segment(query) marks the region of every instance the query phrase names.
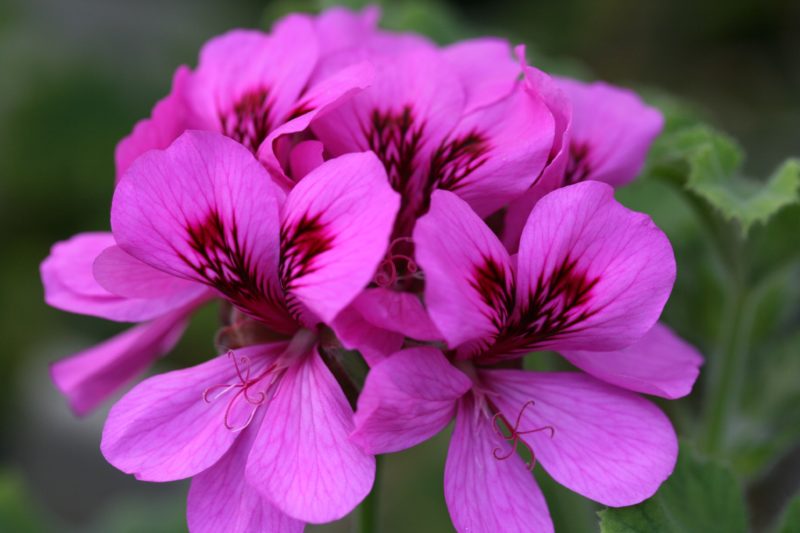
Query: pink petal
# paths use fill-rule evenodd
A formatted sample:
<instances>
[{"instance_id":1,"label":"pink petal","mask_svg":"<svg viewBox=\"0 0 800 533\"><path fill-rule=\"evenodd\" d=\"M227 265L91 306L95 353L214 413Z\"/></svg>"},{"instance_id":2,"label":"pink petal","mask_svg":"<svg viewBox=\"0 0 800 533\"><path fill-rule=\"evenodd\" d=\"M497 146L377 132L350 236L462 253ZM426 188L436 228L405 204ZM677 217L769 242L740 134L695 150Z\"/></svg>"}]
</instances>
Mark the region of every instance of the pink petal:
<instances>
[{"instance_id":1,"label":"pink petal","mask_svg":"<svg viewBox=\"0 0 800 533\"><path fill-rule=\"evenodd\" d=\"M103 433L101 450L106 459L117 468L144 481L168 481L187 478L202 472L217 462L231 446L239 433L225 427L226 413L234 392L230 391L226 394L206 401L203 397L229 384L238 383L237 369L229 356L223 355L197 366L152 377L139 384L121 399L110 411ZM252 346L235 351L237 357L247 357L251 362L253 376L261 371L285 349L285 343ZM234 411L246 401L233 404Z\"/></svg>"},{"instance_id":2,"label":"pink petal","mask_svg":"<svg viewBox=\"0 0 800 533\"><path fill-rule=\"evenodd\" d=\"M464 84L467 95L467 105L465 111L468 112L493 103L509 95L515 86L521 70L519 63L513 57L511 47L507 40L489 37L462 41L446 47L442 51L443 56L455 67Z\"/></svg>"},{"instance_id":3,"label":"pink petal","mask_svg":"<svg viewBox=\"0 0 800 533\"><path fill-rule=\"evenodd\" d=\"M571 133L572 107L567 96L550 76L534 67L524 66L525 85L526 89L544 100L554 119L554 139L547 165L535 185L526 193L508 206L503 233L503 241L510 252L517 252L520 235L534 205L544 196L562 185L569 157L569 138ZM517 47L518 55L524 59L524 47Z\"/></svg>"},{"instance_id":4,"label":"pink petal","mask_svg":"<svg viewBox=\"0 0 800 533\"><path fill-rule=\"evenodd\" d=\"M190 103L206 125L203 129L211 129L224 133L255 152L271 130L284 122L296 103L311 74L318 56L318 47L311 22L307 16L291 15L278 22L270 34L249 30L234 30L209 41L202 49L199 63L191 88Z\"/></svg>"},{"instance_id":5,"label":"pink petal","mask_svg":"<svg viewBox=\"0 0 800 533\"><path fill-rule=\"evenodd\" d=\"M116 176L118 181L132 163L145 152L154 149L163 149L170 145L182 132L191 127L197 127L197 119L193 117L186 101L186 94L191 82L191 70L185 66L181 66L175 72L170 94L156 104L150 118L139 121L129 135L120 141L115 150Z\"/></svg>"},{"instance_id":6,"label":"pink petal","mask_svg":"<svg viewBox=\"0 0 800 533\"><path fill-rule=\"evenodd\" d=\"M431 320L419 297L413 294L379 287L366 289L354 300L352 304L361 315L370 323L385 330L400 333L410 338L422 341L434 341L442 339L442 335Z\"/></svg>"},{"instance_id":7,"label":"pink petal","mask_svg":"<svg viewBox=\"0 0 800 533\"><path fill-rule=\"evenodd\" d=\"M111 222L118 245L129 254L157 269L182 278L201 282L216 289L243 310L281 333L291 333L298 327L286 310L277 276L279 228L278 207L282 194L253 155L239 144L216 133L194 131L185 133L166 150L149 152L137 160L117 187L113 200Z\"/></svg>"},{"instance_id":8,"label":"pink petal","mask_svg":"<svg viewBox=\"0 0 800 533\"><path fill-rule=\"evenodd\" d=\"M184 283L181 287L185 290L142 298L131 298L111 293L98 283L93 274L93 264L96 258L108 248L114 246L114 237L109 233L84 233L54 245L49 256L41 265L41 274L45 292L45 301L51 306L70 312L85 314L122 322L139 322L159 317L191 302L202 298L205 289ZM141 279L151 274L156 277L165 275L141 263Z\"/></svg>"},{"instance_id":9,"label":"pink petal","mask_svg":"<svg viewBox=\"0 0 800 533\"><path fill-rule=\"evenodd\" d=\"M509 256L497 238L465 202L452 193L445 191L434 191L429 212L418 220L414 233L417 259L425 273L425 298L431 319L441 332L450 347L455 347L467 341L486 339L494 336L507 317L512 300L512 278Z\"/></svg>"},{"instance_id":10,"label":"pink petal","mask_svg":"<svg viewBox=\"0 0 800 533\"><path fill-rule=\"evenodd\" d=\"M329 324L344 347L350 350L358 350L369 366L373 366L395 352L401 349L404 341L404 335L374 325L352 304L345 308L338 314L333 322Z\"/></svg>"},{"instance_id":11,"label":"pink petal","mask_svg":"<svg viewBox=\"0 0 800 533\"><path fill-rule=\"evenodd\" d=\"M177 307L210 291L201 285L166 273L142 262L127 253L118 246L114 245L108 247L98 255L93 264L93 274L98 283L111 293L129 298L140 298L157 300L166 306Z\"/></svg>"},{"instance_id":12,"label":"pink petal","mask_svg":"<svg viewBox=\"0 0 800 533\"><path fill-rule=\"evenodd\" d=\"M338 519L349 513L371 491L375 472L375 458L362 452L348 437L353 429L352 410L338 384L314 348L314 354L308 354L305 359L287 370L270 405L249 457L246 472L248 481L285 513L299 520L314 523L322 523Z\"/></svg>"},{"instance_id":13,"label":"pink petal","mask_svg":"<svg viewBox=\"0 0 800 533\"><path fill-rule=\"evenodd\" d=\"M248 455L263 415L253 419L252 427L245 430L221 459L215 464L192 479L187 502L187 520L190 533L215 533L219 532L234 533L266 532L287 533L299 533L303 531L304 524L284 514L246 482L244 473Z\"/></svg>"},{"instance_id":14,"label":"pink petal","mask_svg":"<svg viewBox=\"0 0 800 533\"><path fill-rule=\"evenodd\" d=\"M290 166L291 176L293 180L299 180L324 162L323 153L324 148L321 142L314 140L309 140L298 143L292 150L290 156Z\"/></svg>"},{"instance_id":15,"label":"pink petal","mask_svg":"<svg viewBox=\"0 0 800 533\"><path fill-rule=\"evenodd\" d=\"M493 428L491 419L478 408L472 396L466 396L460 402L445 469L445 497L454 527L459 533L480 532L506 532L510 533L537 532L553 532L553 526L545 500L534 478L519 456L512 453L506 460L498 460L495 455L502 457L510 451L508 443L498 437Z\"/></svg>"},{"instance_id":16,"label":"pink petal","mask_svg":"<svg viewBox=\"0 0 800 533\"><path fill-rule=\"evenodd\" d=\"M618 188L634 179L644 164L649 147L662 129L664 118L658 110L647 105L632 91L601 82L588 83L561 77L558 82L570 99L573 109L573 118L570 141L572 161L569 167L576 171L565 177L568 183L584 179L603 181ZM582 149L586 151L581 162L574 161Z\"/></svg>"},{"instance_id":17,"label":"pink petal","mask_svg":"<svg viewBox=\"0 0 800 533\"><path fill-rule=\"evenodd\" d=\"M94 410L98 405L141 373L154 361L171 350L180 338L186 326L187 313L185 309L171 312L153 321L137 326L98 345L52 364L50 370L52 378L57 387L67 398L70 406L77 415L82 416Z\"/></svg>"},{"instance_id":18,"label":"pink petal","mask_svg":"<svg viewBox=\"0 0 800 533\"><path fill-rule=\"evenodd\" d=\"M539 201L533 211L522 235L518 257L517 282L517 313L514 326L507 331L508 341L518 351L537 349L610 351L623 348L637 341L655 324L670 293L675 279L675 260L669 240L647 215L630 211L614 200L612 187L598 182L584 182L554 191Z\"/></svg>"},{"instance_id":19,"label":"pink petal","mask_svg":"<svg viewBox=\"0 0 800 533\"><path fill-rule=\"evenodd\" d=\"M496 394L493 400L508 420L520 419L518 430L522 432L550 426L555 432L542 431L525 434L523 438L532 448L538 461L557 482L578 493L608 506L626 506L636 504L653 495L674 468L678 450L677 438L668 418L653 404L635 394L608 385L581 373L543 373L509 370L483 371L487 384Z\"/></svg>"},{"instance_id":20,"label":"pink petal","mask_svg":"<svg viewBox=\"0 0 800 533\"><path fill-rule=\"evenodd\" d=\"M306 130L313 119L320 115L330 111L352 96L370 85L374 77L374 69L370 63L362 62L343 69L313 85L292 108L287 121L272 131L261 145L258 151L258 157L265 166L278 175L282 174L281 163L282 159L277 156L276 143L285 140L288 135ZM290 188L293 180L281 180ZM294 181L300 180L299 176L293 176Z\"/></svg>"},{"instance_id":21,"label":"pink petal","mask_svg":"<svg viewBox=\"0 0 800 533\"><path fill-rule=\"evenodd\" d=\"M428 186L441 188L455 192L470 204L481 217L490 215L527 191L535 182L546 165L553 144L554 126L553 117L542 99L524 87L520 86L506 98L466 116L455 128L433 156L432 170L428 179Z\"/></svg>"},{"instance_id":22,"label":"pink petal","mask_svg":"<svg viewBox=\"0 0 800 533\"><path fill-rule=\"evenodd\" d=\"M664 325L657 323L642 339L627 348L612 352L566 351L561 354L579 368L608 383L635 391L673 399L688 395L698 376L703 359L695 348L676 335Z\"/></svg>"},{"instance_id":23,"label":"pink petal","mask_svg":"<svg viewBox=\"0 0 800 533\"><path fill-rule=\"evenodd\" d=\"M362 45L373 36L377 29L377 25L381 10L376 6L369 6L359 11L354 11L343 7L335 6L324 11L315 18L315 31L319 41L321 55L327 56Z\"/></svg>"},{"instance_id":24,"label":"pink petal","mask_svg":"<svg viewBox=\"0 0 800 533\"><path fill-rule=\"evenodd\" d=\"M383 167L373 153L348 154L328 161L310 173L291 191L283 210L281 245L281 279L283 286L325 322L330 322L369 283L385 253L399 203L399 197L388 185Z\"/></svg>"},{"instance_id":25,"label":"pink petal","mask_svg":"<svg viewBox=\"0 0 800 533\"><path fill-rule=\"evenodd\" d=\"M368 453L375 454L391 453L415 446L438 433L452 420L457 400L471 388L472 382L466 375L454 367L437 348L421 347L400 351L371 368L358 401L358 408L354 419L356 428L350 438Z\"/></svg>"}]
</instances>

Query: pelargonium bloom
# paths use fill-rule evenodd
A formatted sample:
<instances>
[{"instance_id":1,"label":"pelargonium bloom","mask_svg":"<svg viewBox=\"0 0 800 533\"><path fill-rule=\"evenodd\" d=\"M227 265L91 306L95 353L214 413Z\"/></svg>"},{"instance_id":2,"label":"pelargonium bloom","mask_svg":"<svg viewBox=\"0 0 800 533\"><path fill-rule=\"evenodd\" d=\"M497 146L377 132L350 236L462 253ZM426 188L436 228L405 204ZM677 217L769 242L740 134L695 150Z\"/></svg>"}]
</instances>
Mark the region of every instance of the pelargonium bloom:
<instances>
[{"instance_id":1,"label":"pelargonium bloom","mask_svg":"<svg viewBox=\"0 0 800 533\"><path fill-rule=\"evenodd\" d=\"M237 307L245 318L280 336L275 342L239 347L198 366L153 377L139 384L111 409L103 434L101 449L110 463L142 480L165 481L194 477L187 507L192 531L298 531L304 522L326 522L345 516L370 491L374 477L374 459L348 440L352 426L352 408L319 350L319 324L331 321L368 283L384 254L400 198L388 185L382 163L371 153L350 154L327 162L312 171L286 196L252 154L243 146L217 133L186 132L165 151L149 151L132 165L115 191L112 209L112 230L120 249L168 276L211 289ZM94 268L109 286L130 285L123 271L101 257Z\"/></svg>"},{"instance_id":2,"label":"pelargonium bloom","mask_svg":"<svg viewBox=\"0 0 800 533\"><path fill-rule=\"evenodd\" d=\"M156 359L169 352L181 337L191 313L214 296L209 289L168 276L129 256L117 248L112 234L105 232L81 233L55 245L41 266L41 274L47 303L57 309L123 322L136 322L140 324L98 345L58 361L51 366L51 377L58 388L67 398L70 406L77 415L84 415L92 411L104 400L142 372ZM116 262L136 291L135 296L127 292L127 287L117 287L123 292L111 292L94 276L93 267L95 261L101 254Z\"/></svg>"},{"instance_id":3,"label":"pelargonium bloom","mask_svg":"<svg viewBox=\"0 0 800 533\"><path fill-rule=\"evenodd\" d=\"M658 408L630 390L671 397L687 394L697 375L700 355L662 328L652 329L669 295L676 271L670 242L647 216L629 211L614 201L609 185L590 181L559 189L539 200L524 228L519 253L511 257L498 239L462 199L447 191L434 192L430 211L418 221L414 234L418 259L426 275L425 297L430 316L448 343L444 352L432 347L409 348L392 355L372 368L359 400L354 438L369 453L387 453L415 445L440 431L455 415L455 425L445 471L445 498L457 531L552 531L552 526L543 497L528 469L538 461L556 481L587 497L610 506L633 505L652 495L674 468L678 442L669 420ZM513 369L507 365L532 350L558 350L592 375L573 372L540 373ZM659 353L642 353L636 345L654 334L663 347ZM528 468L517 451L524 449L531 455ZM652 354L658 361L641 360Z\"/></svg>"}]
</instances>

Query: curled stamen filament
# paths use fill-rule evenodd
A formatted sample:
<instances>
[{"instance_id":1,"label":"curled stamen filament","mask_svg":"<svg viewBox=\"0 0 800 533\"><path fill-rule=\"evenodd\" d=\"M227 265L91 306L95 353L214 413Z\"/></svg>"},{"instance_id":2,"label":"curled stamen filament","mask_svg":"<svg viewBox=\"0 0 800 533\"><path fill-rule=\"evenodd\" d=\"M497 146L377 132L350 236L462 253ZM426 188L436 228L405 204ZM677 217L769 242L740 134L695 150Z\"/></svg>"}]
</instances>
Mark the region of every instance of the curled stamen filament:
<instances>
[{"instance_id":1,"label":"curled stamen filament","mask_svg":"<svg viewBox=\"0 0 800 533\"><path fill-rule=\"evenodd\" d=\"M506 460L513 456L517 451L520 444L526 448L532 460L526 465L531 472L534 469L536 464L536 457L532 447L520 436L545 431L550 431L550 438L553 438L555 434L555 428L552 426L544 426L528 430L520 431L519 427L524 412L527 407L536 405L533 400L528 400L522 407L518 414L513 427L508 421L499 411L494 415L492 420L495 433L502 439L511 443L510 449L504 455L500 447L494 448L493 453L494 458L498 460ZM507 436L501 427L500 420L508 429L509 433Z\"/></svg>"},{"instance_id":2,"label":"curled stamen filament","mask_svg":"<svg viewBox=\"0 0 800 533\"><path fill-rule=\"evenodd\" d=\"M408 255L399 253L395 253L394 249L398 244L403 243L413 244L413 240L409 237L399 237L390 242L385 258L380 264L374 278L374 282L381 287L388 287L402 279L413 277L419 272L419 268L414 258ZM405 263L405 274L399 276L397 263L401 261Z\"/></svg>"},{"instance_id":3,"label":"curled stamen filament","mask_svg":"<svg viewBox=\"0 0 800 533\"><path fill-rule=\"evenodd\" d=\"M245 356L238 357L231 349L227 354L234 366L239 382L233 383L212 385L204 390L202 396L205 403L211 403L217 400L233 389L239 389L229 402L226 408L223 421L226 428L231 431L238 432L248 427L254 418L258 408L266 402L269 396L268 392L279 380L279 374L273 374L266 391L259 391L253 395L250 388L259 382L276 369L276 364L272 364L255 377L251 377L251 366L249 358ZM244 423L238 427L231 422L233 408L242 397L252 407ZM277 391L277 387L273 394L273 399Z\"/></svg>"}]
</instances>

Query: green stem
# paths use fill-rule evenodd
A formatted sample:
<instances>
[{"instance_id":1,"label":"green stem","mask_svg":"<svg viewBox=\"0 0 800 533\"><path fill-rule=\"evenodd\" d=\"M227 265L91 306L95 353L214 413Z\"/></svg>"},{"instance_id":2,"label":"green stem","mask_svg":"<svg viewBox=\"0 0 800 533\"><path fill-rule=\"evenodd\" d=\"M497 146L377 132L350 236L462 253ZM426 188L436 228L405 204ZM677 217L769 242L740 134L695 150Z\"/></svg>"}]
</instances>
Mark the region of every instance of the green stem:
<instances>
[{"instance_id":1,"label":"green stem","mask_svg":"<svg viewBox=\"0 0 800 533\"><path fill-rule=\"evenodd\" d=\"M357 533L375 533L379 531L378 523L379 509L379 498L382 456L376 456L376 473L373 488L369 495L364 500L359 507L356 529Z\"/></svg>"}]
</instances>

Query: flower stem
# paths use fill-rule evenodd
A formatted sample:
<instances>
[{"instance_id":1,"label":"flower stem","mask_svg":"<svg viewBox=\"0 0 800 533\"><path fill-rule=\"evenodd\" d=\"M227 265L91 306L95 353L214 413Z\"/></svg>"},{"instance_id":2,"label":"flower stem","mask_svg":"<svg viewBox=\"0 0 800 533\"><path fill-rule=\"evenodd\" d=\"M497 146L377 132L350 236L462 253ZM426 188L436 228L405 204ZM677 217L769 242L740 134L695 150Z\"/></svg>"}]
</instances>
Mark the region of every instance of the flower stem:
<instances>
[{"instance_id":1,"label":"flower stem","mask_svg":"<svg viewBox=\"0 0 800 533\"><path fill-rule=\"evenodd\" d=\"M379 529L378 524L379 498L382 456L376 456L376 473L373 488L369 495L366 497L359 507L359 511L355 531L358 533L376 533Z\"/></svg>"}]
</instances>

